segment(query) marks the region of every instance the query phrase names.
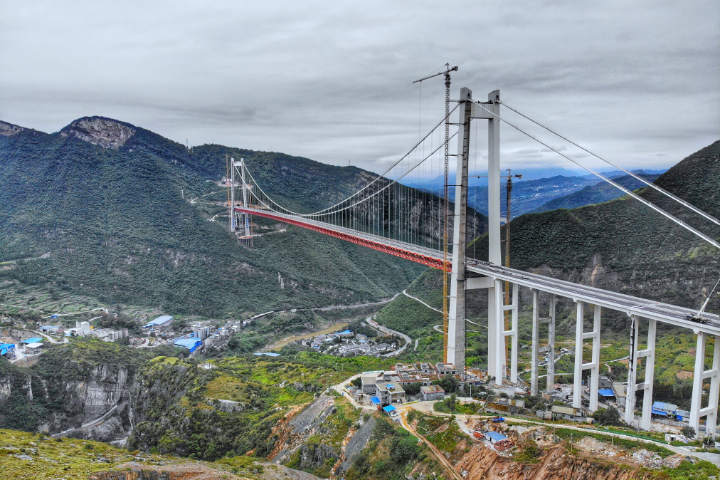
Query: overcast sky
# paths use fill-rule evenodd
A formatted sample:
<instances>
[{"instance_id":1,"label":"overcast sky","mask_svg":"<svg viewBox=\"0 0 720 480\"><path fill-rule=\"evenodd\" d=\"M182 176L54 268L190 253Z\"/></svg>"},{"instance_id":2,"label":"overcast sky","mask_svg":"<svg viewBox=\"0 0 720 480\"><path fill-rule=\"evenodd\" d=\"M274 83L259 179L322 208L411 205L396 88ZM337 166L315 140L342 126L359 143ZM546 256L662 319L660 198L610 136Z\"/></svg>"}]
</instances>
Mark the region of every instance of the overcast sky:
<instances>
[{"instance_id":1,"label":"overcast sky","mask_svg":"<svg viewBox=\"0 0 720 480\"><path fill-rule=\"evenodd\" d=\"M355 164L378 172L412 146L420 133L443 116L443 81L439 77L423 84L422 90L411 82L437 70L446 62L460 67L453 77L453 98L463 85L473 90L474 98L486 99L489 91L500 88L503 101L626 167L664 168L720 138L720 1L516 1L484 1L284 2L66 1L0 0L0 120L53 133L81 116L100 115L120 119L189 145L215 143L258 150L279 151L339 165ZM572 167L566 160L541 150L538 145L503 126L502 141L502 168ZM564 143L543 134L554 147ZM478 148L484 151L484 130Z\"/></svg>"}]
</instances>

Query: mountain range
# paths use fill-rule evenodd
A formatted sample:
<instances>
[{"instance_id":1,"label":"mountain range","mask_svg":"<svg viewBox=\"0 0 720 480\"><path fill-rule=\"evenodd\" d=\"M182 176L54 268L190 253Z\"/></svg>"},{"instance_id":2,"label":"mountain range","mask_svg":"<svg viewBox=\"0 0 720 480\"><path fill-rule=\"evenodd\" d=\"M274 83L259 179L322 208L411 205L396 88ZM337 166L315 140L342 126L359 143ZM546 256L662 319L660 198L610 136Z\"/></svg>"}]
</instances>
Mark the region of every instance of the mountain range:
<instances>
[{"instance_id":1,"label":"mountain range","mask_svg":"<svg viewBox=\"0 0 720 480\"><path fill-rule=\"evenodd\" d=\"M258 221L258 231L277 232L256 238L254 249L246 249L227 231L226 190L218 183L226 171L226 155L244 158L255 176L271 195L290 206L308 209L339 200L366 183L371 174L355 167L336 167L289 155L207 145L190 149L142 128L103 117L88 117L76 120L57 133L49 134L1 122L0 128L0 262L15 261L0 267L0 288L7 288L18 282L25 285L45 285L54 290L83 294L108 302L157 306L169 311L217 316L227 313L258 312L272 309L355 303L387 297L402 289L424 269L420 265L298 228Z\"/></svg>"}]
</instances>

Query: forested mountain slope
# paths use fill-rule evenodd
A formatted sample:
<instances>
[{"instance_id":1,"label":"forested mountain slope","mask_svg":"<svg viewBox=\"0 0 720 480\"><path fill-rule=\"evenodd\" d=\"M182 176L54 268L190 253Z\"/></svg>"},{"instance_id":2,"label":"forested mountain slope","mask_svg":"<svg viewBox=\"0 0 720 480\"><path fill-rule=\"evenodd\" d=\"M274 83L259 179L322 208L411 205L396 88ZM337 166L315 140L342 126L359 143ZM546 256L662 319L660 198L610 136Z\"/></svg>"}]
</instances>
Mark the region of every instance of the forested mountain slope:
<instances>
[{"instance_id":1,"label":"forested mountain slope","mask_svg":"<svg viewBox=\"0 0 720 480\"><path fill-rule=\"evenodd\" d=\"M422 266L291 226L284 233L256 238L255 249L245 249L227 232L226 220L208 221L213 213L222 214L226 193L216 183L225 173L225 153L245 159L260 184L267 185L267 192L291 206L307 210L330 204L365 184L371 173L352 167L335 167L278 153L256 152L211 145L190 149L144 129L103 117L87 117L73 122L56 134L48 134L3 123L0 129L0 261L21 260L0 270L0 276L28 284L40 284L96 297L103 301L154 305L173 312L218 315L223 312L268 310L277 307L294 307L357 302L386 297L404 287L423 270Z\"/></svg>"}]
</instances>

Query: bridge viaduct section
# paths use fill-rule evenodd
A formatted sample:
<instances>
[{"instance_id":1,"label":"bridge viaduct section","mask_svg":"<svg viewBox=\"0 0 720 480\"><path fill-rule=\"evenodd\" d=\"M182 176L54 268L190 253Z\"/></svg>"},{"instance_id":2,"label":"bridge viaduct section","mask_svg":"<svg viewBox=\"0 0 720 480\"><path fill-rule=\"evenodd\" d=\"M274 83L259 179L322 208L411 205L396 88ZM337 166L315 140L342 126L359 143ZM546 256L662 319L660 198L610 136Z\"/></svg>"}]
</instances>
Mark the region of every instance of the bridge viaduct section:
<instances>
[{"instance_id":1,"label":"bridge viaduct section","mask_svg":"<svg viewBox=\"0 0 720 480\"><path fill-rule=\"evenodd\" d=\"M460 93L457 124L459 128L456 161L455 208L453 216L452 265L445 265L442 251L318 220L325 217L277 211L269 204L260 201L253 207L249 202L256 194L246 186L243 162L232 162L242 169L243 198L242 207L234 206L230 227L234 232L236 214L260 216L295 225L443 270L450 275L450 287L447 362L454 363L460 371L465 372L465 295L467 290L486 289L488 297L488 372L499 386L506 380L517 383L518 374L519 288L528 288L532 294L531 394L536 395L540 393L539 374L541 330L546 331L548 346L546 390L553 390L555 382L555 346L556 308L558 296L571 299L576 307L573 407L582 407L583 371L589 370L589 411L598 409L602 309L609 309L621 312L629 317L631 325L625 419L628 424L636 424L634 412L636 392L642 392L643 398L640 427L649 430L651 422L657 322L692 329L697 336L690 423L698 432L702 416L706 418L707 432L713 434L717 431L718 397L720 393L720 316L704 314L709 323L699 323L688 320L694 310L652 301L512 269L501 265L500 210L500 92L490 92L487 103L472 101L472 91L464 87ZM472 119L488 121L488 192L489 256L486 261L465 259L468 185L468 158ZM710 367L705 369L707 339L712 336L715 340ZM703 407L703 383L710 379L709 401ZM511 287L510 304L504 304L503 285L507 281ZM646 339L639 338L641 321L648 321ZM585 332L586 311L592 312L591 329ZM638 382L638 363L644 361L644 378ZM542 296L547 298L548 310L545 315L540 309ZM509 310L511 319L510 329L506 330L504 318ZM586 343L592 348L587 362L583 354ZM508 340L511 354L508 360L505 354ZM236 206L233 194L231 204Z\"/></svg>"},{"instance_id":2,"label":"bridge viaduct section","mask_svg":"<svg viewBox=\"0 0 720 480\"><path fill-rule=\"evenodd\" d=\"M488 96L488 102L481 105L472 101L472 92L465 87L460 92L458 122L460 129L458 139L455 199L454 228L447 362L454 363L461 372L465 370L465 289L483 288L488 290L488 372L499 386L509 377L511 383L518 382L518 289L520 284L488 273L476 278L466 278L464 253L467 242L465 236L468 178L467 164L471 120L483 119L488 121L488 193L489 265L501 266L500 205L500 91L493 91ZM548 318L540 318L538 297L541 292L549 292L543 285L530 285L533 297L533 316L531 374L531 394L538 395L539 333L541 323L548 325L547 391L553 390L555 381L555 315L556 295L570 297L576 304L576 321L573 402L573 408L582 407L583 371L590 370L589 411L598 409L600 357L600 337L603 294L595 293L584 301L564 284L551 293ZM640 428L649 429L651 425L652 393L654 374L656 322L665 320L619 308L631 319L631 331L628 382L626 397L625 421L629 424L635 423L634 411L636 392L643 391L643 405L640 423ZM707 416L708 433L716 433L718 398L720 391L720 341L716 341L711 370L705 370L705 344L709 332L702 332L698 324L684 321L686 327L692 328L698 334L690 424L698 431L700 417ZM648 317L648 334L645 349L638 350L640 320ZM709 406L702 408L702 384L705 379L711 379ZM503 280L510 281L512 292L510 305L504 305ZM586 305L593 313L592 331L584 331ZM645 360L645 374L642 382L637 382L638 361ZM591 342L591 358L585 363L583 355L586 340ZM505 313L511 311L511 328L505 331ZM505 355L508 336L511 343L511 358L507 359ZM618 309L618 306L607 304L606 308ZM717 336L718 326L713 326ZM693 315L689 310L685 315Z\"/></svg>"}]
</instances>

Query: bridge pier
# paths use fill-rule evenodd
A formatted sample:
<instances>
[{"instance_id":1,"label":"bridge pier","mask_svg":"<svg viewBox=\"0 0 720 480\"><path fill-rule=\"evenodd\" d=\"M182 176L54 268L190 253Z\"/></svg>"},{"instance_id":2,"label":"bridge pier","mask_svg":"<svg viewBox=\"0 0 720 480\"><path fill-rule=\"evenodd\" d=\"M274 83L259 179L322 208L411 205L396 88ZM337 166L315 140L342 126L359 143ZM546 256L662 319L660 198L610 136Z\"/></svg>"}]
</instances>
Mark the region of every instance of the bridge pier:
<instances>
[{"instance_id":1,"label":"bridge pier","mask_svg":"<svg viewBox=\"0 0 720 480\"><path fill-rule=\"evenodd\" d=\"M705 370L705 354L708 334L704 332L697 332L697 339L696 354L689 424L699 435L700 418L706 416L706 432L709 434L716 434L717 428L718 398L720 383L720 377L718 373L720 370L720 342L716 336L714 341L713 358L712 366L710 370ZM708 406L702 409L702 394L703 382L710 378L710 388Z\"/></svg>"},{"instance_id":2,"label":"bridge pier","mask_svg":"<svg viewBox=\"0 0 720 480\"><path fill-rule=\"evenodd\" d=\"M489 318L489 328L492 321L493 325L493 335L491 338L489 330L489 341L493 344L493 365L494 369L489 371L495 378L495 385L502 386L505 373L505 342L504 319L504 306L503 283L501 280L495 278L493 291L494 297L494 315Z\"/></svg>"},{"instance_id":3,"label":"bridge pier","mask_svg":"<svg viewBox=\"0 0 720 480\"><path fill-rule=\"evenodd\" d=\"M539 290L533 288L533 313L531 365L531 395L539 395L539 349L540 335L539 331L540 325L548 324L548 341L549 347L547 368L546 389L548 391L552 390L554 386L555 332L555 304L556 298L554 294L551 296L549 304L549 313L547 318L540 318Z\"/></svg>"},{"instance_id":4,"label":"bridge pier","mask_svg":"<svg viewBox=\"0 0 720 480\"><path fill-rule=\"evenodd\" d=\"M630 425L634 424L635 418L634 414L636 398L636 391L644 390L643 405L640 427L646 430L651 429L651 421L655 355L656 321L651 319L648 325L647 347L643 350L638 350L640 318L631 314L631 340L628 367L628 376L626 392L626 400L624 421ZM637 376L638 360L646 357L645 370L645 377L643 383L637 383Z\"/></svg>"},{"instance_id":5,"label":"bridge pier","mask_svg":"<svg viewBox=\"0 0 720 480\"><path fill-rule=\"evenodd\" d=\"M538 290L532 289L533 302L532 313L532 327L531 350L531 395L536 397L539 393L538 386L539 341L539 307Z\"/></svg>"},{"instance_id":6,"label":"bridge pier","mask_svg":"<svg viewBox=\"0 0 720 480\"><path fill-rule=\"evenodd\" d=\"M489 307L488 328L488 373L495 377L495 384L501 386L507 374L507 360L505 356L506 337L511 337L510 382L518 383L518 340L519 322L518 318L519 304L519 285L512 283L511 305L504 305L503 284L501 280L493 279L493 287L488 288L489 297L492 301ZM504 314L507 310L511 312L511 330L504 330Z\"/></svg>"},{"instance_id":7,"label":"bridge pier","mask_svg":"<svg viewBox=\"0 0 720 480\"><path fill-rule=\"evenodd\" d=\"M555 379L555 337L556 315L556 297L553 293L551 296L549 307L549 318L543 319L543 323L548 323L548 357L546 381L546 389L548 392L554 389Z\"/></svg>"},{"instance_id":8,"label":"bridge pier","mask_svg":"<svg viewBox=\"0 0 720 480\"><path fill-rule=\"evenodd\" d=\"M595 412L598 407L599 383L600 349L600 337L601 309L598 305L594 307L594 312L593 331L584 333L584 306L583 302L577 301L576 306L577 317L576 324L574 383L573 394L573 408L581 408L582 404L582 372L585 370L591 370L590 384L590 393L589 410ZM583 348L585 339L592 339L592 357L590 363L583 363Z\"/></svg>"},{"instance_id":9,"label":"bridge pier","mask_svg":"<svg viewBox=\"0 0 720 480\"><path fill-rule=\"evenodd\" d=\"M511 337L510 380L511 383L517 383L518 379L518 359L518 332L519 328L518 323L518 285L514 283L511 284L512 288L511 301L511 305L504 305L502 287L502 282L496 283L496 292L500 291L499 304L502 307L496 310L497 315L502 321L495 326L502 334L498 336L500 342L496 347L496 355L501 356L500 368L497 371L502 372L503 378L507 375L507 359L505 355L506 348L506 337ZM511 330L504 330L504 315L506 311L511 311ZM496 302L498 302L498 298L496 294Z\"/></svg>"},{"instance_id":10,"label":"bridge pier","mask_svg":"<svg viewBox=\"0 0 720 480\"><path fill-rule=\"evenodd\" d=\"M631 426L634 422L634 418L636 379L636 370L639 328L638 320L635 315L630 315L631 321L630 351L628 359L628 372L626 392L626 397L624 421Z\"/></svg>"},{"instance_id":11,"label":"bridge pier","mask_svg":"<svg viewBox=\"0 0 720 480\"><path fill-rule=\"evenodd\" d=\"M643 384L638 385L638 389L642 388L644 390L643 407L641 417L641 428L647 430L651 430L651 420L653 397L653 388L654 376L655 356L656 320L649 319L648 329L647 348L637 353L639 358L645 357L645 379Z\"/></svg>"}]
</instances>

